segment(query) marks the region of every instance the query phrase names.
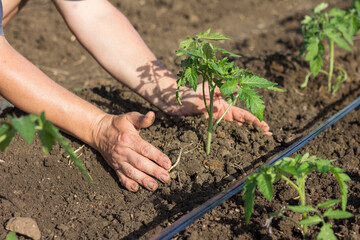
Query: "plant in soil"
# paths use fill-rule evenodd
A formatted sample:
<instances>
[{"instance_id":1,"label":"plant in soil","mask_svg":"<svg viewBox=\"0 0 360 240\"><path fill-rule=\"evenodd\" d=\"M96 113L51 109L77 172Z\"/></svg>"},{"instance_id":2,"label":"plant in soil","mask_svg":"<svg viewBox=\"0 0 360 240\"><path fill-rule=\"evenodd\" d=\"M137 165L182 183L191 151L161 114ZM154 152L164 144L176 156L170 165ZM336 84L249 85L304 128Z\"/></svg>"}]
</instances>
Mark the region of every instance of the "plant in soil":
<instances>
[{"instance_id":1,"label":"plant in soil","mask_svg":"<svg viewBox=\"0 0 360 240\"><path fill-rule=\"evenodd\" d=\"M274 166L261 166L258 171L251 175L245 183L242 199L243 198L245 202L245 216L246 222L249 222L254 206L255 193L257 187L267 200L271 201L274 194L273 189L273 185L280 180L284 181L297 191L300 205L283 207L279 212L271 213L266 225L270 229L271 220L275 217L283 217L293 222L302 232L305 239L309 238L308 231L308 226L313 226L322 224L317 239L336 239L331 225L330 219L343 219L353 217L352 213L346 211L347 201L347 186L346 182L351 180L348 175L344 173L342 169L330 164L336 160L322 159L316 156L311 156L307 153L302 156L298 155L294 158L285 158L276 163ZM330 199L320 203L315 206L308 205L306 202L306 191L305 186L308 175L316 171L320 172L321 174L332 173L339 183L341 199ZM298 222L284 214L286 209L302 215L302 220ZM332 208L339 203L341 203L341 209L334 209Z\"/></svg>"},{"instance_id":2,"label":"plant in soil","mask_svg":"<svg viewBox=\"0 0 360 240\"><path fill-rule=\"evenodd\" d=\"M246 69L241 69L235 66L233 61L230 61L227 56L220 59L217 58L217 53L227 55L231 57L240 57L240 56L218 47L209 41L216 41L227 40L231 39L221 33L211 33L209 28L206 32L197 34L195 37L189 37L180 43L177 52L177 56L187 55L186 59L182 60L180 65L182 69L177 75L178 77L176 94L179 104L181 104L179 93L180 88L186 85L190 85L195 92L197 90L199 77L202 77L202 86L203 98L206 109L209 116L207 133L206 154L210 153L212 134L213 131L231 106L235 105L238 99L245 101L247 108L250 108L252 113L261 121L263 120L263 114L265 107L264 103L257 91L253 88L265 88L277 91L283 91L273 86L277 85L277 83L272 82L258 76ZM213 120L213 107L216 88L224 95L229 105L220 118L215 123ZM209 97L209 104L206 98L206 87L208 87Z\"/></svg>"},{"instance_id":3,"label":"plant in soil","mask_svg":"<svg viewBox=\"0 0 360 240\"><path fill-rule=\"evenodd\" d=\"M335 93L338 89L340 84L348 79L347 72L343 68L334 65L335 53L335 44L340 47L346 50L351 51L350 45L353 45L352 37L360 31L360 1L354 1L354 7L348 10L341 10L337 8L333 8L328 12L322 12L328 7L328 3L322 3L315 7L312 15L306 15L301 24L301 30L304 38L301 50L299 56L300 56L306 53L305 60L309 62L310 67L310 71L305 78L304 82L301 86L301 88L306 88L311 74L315 77L321 72L328 76L328 92ZM329 66L327 71L322 69L324 60L325 50L324 42L328 42L329 50ZM334 70L338 72L335 83L332 83Z\"/></svg>"},{"instance_id":4,"label":"plant in soil","mask_svg":"<svg viewBox=\"0 0 360 240\"><path fill-rule=\"evenodd\" d=\"M20 134L27 144L31 144L34 138L36 131L40 140L42 145L42 149L45 154L49 154L56 140L63 147L66 153L68 153L70 158L74 164L87 179L92 183L94 183L92 179L85 169L82 162L77 156L72 147L69 146L69 142L64 139L57 128L50 122L45 118L45 113L41 113L40 115L32 114L20 117L7 116L10 120L10 122L2 121L0 123L0 150L4 152L8 148L17 132Z\"/></svg>"}]
</instances>

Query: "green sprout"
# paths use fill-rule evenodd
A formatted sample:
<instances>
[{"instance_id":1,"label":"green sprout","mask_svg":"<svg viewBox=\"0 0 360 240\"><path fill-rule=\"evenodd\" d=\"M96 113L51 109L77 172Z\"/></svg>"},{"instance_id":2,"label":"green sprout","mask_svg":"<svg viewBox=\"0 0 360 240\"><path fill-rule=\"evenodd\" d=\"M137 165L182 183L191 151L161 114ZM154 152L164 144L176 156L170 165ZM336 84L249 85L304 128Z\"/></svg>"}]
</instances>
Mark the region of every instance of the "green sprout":
<instances>
[{"instance_id":1,"label":"green sprout","mask_svg":"<svg viewBox=\"0 0 360 240\"><path fill-rule=\"evenodd\" d=\"M254 207L255 191L257 187L268 201L272 201L274 193L272 185L282 179L297 191L299 199L299 206L286 206L289 210L302 215L302 219L299 223L284 214L286 208L284 207L278 212L270 214L270 218L266 225L269 227L272 218L277 217L283 217L292 221L302 232L305 238L308 239L308 231L307 227L322 224L320 231L316 239L336 239L330 223L326 222L326 219L343 219L353 217L352 213L346 211L348 187L346 182L351 180L349 176L343 172L343 169L336 167L330 163L336 160L322 159L315 156L311 156L307 153L302 156L298 155L294 158L285 158L277 163L273 166L263 166L255 173L251 175L245 183L242 197L245 202L245 219L248 224ZM306 204L306 193L305 184L309 174L318 170L321 174L332 173L337 180L340 188L341 200L337 199L332 199L319 203L314 207ZM341 202L341 209L334 210L332 207Z\"/></svg>"},{"instance_id":2,"label":"green sprout","mask_svg":"<svg viewBox=\"0 0 360 240\"><path fill-rule=\"evenodd\" d=\"M351 51L350 45L353 45L352 37L360 32L360 1L356 0L354 3L354 7L346 11L335 8L332 9L328 12L322 12L328 7L328 3L321 3L312 10L313 14L305 16L301 23L301 30L304 38L301 50L299 56L306 53L305 60L309 62L310 68L310 72L306 75L304 83L301 86L301 88L306 88L310 77L312 74L315 78L319 72L326 74L328 77L328 91L331 93L335 93L338 89L341 83L346 81L348 77L346 70L334 65L335 53L335 44L340 47L346 50ZM328 41L329 51L329 66L328 71L322 70L325 47L324 43L325 39ZM336 81L334 85L332 83L334 69L340 72L336 77Z\"/></svg>"},{"instance_id":3,"label":"green sprout","mask_svg":"<svg viewBox=\"0 0 360 240\"><path fill-rule=\"evenodd\" d=\"M20 134L27 144L31 144L35 136L36 130L42 145L42 149L45 154L49 154L56 140L60 144L69 155L70 158L74 164L87 179L92 183L94 183L92 179L85 169L83 163L77 156L72 147L69 146L69 142L65 140L62 136L59 131L52 123L45 119L45 114L44 112L39 115L31 114L17 118L18 117L7 116L11 122L1 121L0 124L0 150L4 152L8 148L14 137L17 132Z\"/></svg>"},{"instance_id":4,"label":"green sprout","mask_svg":"<svg viewBox=\"0 0 360 240\"><path fill-rule=\"evenodd\" d=\"M186 59L181 61L182 70L177 75L178 77L176 94L179 104L181 104L179 93L180 87L184 86L188 84L196 91L198 86L198 80L201 75L202 79L202 86L203 98L207 112L209 116L208 123L206 153L209 154L210 150L213 131L225 115L230 107L235 105L238 99L244 100L247 108L250 108L252 113L261 121L263 120L263 114L265 107L264 103L258 93L254 88L265 88L277 91L283 91L273 86L278 84L260 77L245 69L241 69L235 66L233 62L226 57L219 60L217 58L216 53L224 54L233 57L241 57L238 55L230 52L218 47L208 41L214 41L229 40L228 36L218 33L210 33L210 29L205 32L197 34L196 37L189 37L180 43L177 52L177 56L187 55ZM229 105L221 117L215 123L213 120L213 111L214 97L216 88L219 88L221 93L224 95ZM205 95L205 82L208 82L209 98L209 104L207 103Z\"/></svg>"}]
</instances>

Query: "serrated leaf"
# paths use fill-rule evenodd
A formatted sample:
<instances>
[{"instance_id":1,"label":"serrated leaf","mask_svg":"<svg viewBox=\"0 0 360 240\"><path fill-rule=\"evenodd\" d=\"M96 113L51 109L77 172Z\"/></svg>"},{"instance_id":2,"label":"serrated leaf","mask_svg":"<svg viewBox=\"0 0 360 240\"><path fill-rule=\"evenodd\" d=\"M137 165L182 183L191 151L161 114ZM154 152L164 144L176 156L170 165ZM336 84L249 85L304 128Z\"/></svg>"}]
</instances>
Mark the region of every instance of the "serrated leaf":
<instances>
[{"instance_id":1,"label":"serrated leaf","mask_svg":"<svg viewBox=\"0 0 360 240\"><path fill-rule=\"evenodd\" d=\"M180 42L179 46L177 47L180 49L190 49L194 47L195 47L195 39L191 37L187 37L184 41Z\"/></svg>"},{"instance_id":2,"label":"serrated leaf","mask_svg":"<svg viewBox=\"0 0 360 240\"><path fill-rule=\"evenodd\" d=\"M323 64L323 62L321 58L321 57L317 56L319 57L317 57L310 61L310 70L312 73L315 78L320 71Z\"/></svg>"},{"instance_id":3,"label":"serrated leaf","mask_svg":"<svg viewBox=\"0 0 360 240\"><path fill-rule=\"evenodd\" d=\"M288 208L293 211L299 213L305 213L312 212L316 211L313 207L308 205L306 206L290 206L289 204Z\"/></svg>"},{"instance_id":4,"label":"serrated leaf","mask_svg":"<svg viewBox=\"0 0 360 240\"><path fill-rule=\"evenodd\" d=\"M332 226L333 225L325 223L327 224L324 224L321 228L319 233L317 237L317 240L337 240L336 235L335 237L334 233L332 229Z\"/></svg>"},{"instance_id":5,"label":"serrated leaf","mask_svg":"<svg viewBox=\"0 0 360 240\"><path fill-rule=\"evenodd\" d=\"M305 57L305 60L308 61L309 61L315 58L318 54L319 47L318 46L318 40L316 39L313 40L308 43L310 44L307 44L306 48L308 51L308 52Z\"/></svg>"},{"instance_id":6,"label":"serrated leaf","mask_svg":"<svg viewBox=\"0 0 360 240\"><path fill-rule=\"evenodd\" d=\"M328 38L329 37L332 40L340 47L345 49L346 50L351 51L351 49L344 39L342 38L340 33L336 32L335 33L333 29L325 29L324 32Z\"/></svg>"},{"instance_id":7,"label":"serrated leaf","mask_svg":"<svg viewBox=\"0 0 360 240\"><path fill-rule=\"evenodd\" d=\"M265 107L264 103L261 99L262 96L256 95L257 93L255 90L242 87L244 88L238 88L239 99L241 100L245 100L245 104L248 109L249 107L251 111L261 122L263 119L263 114Z\"/></svg>"},{"instance_id":8,"label":"serrated leaf","mask_svg":"<svg viewBox=\"0 0 360 240\"><path fill-rule=\"evenodd\" d=\"M336 8L332 8L329 12L329 16L332 17L344 17L346 13L346 11Z\"/></svg>"},{"instance_id":9,"label":"serrated leaf","mask_svg":"<svg viewBox=\"0 0 360 240\"><path fill-rule=\"evenodd\" d=\"M213 47L215 51L222 52L220 53L226 54L232 57L238 57L240 58L241 56L237 54L235 54L224 49L216 47L215 45L214 47Z\"/></svg>"},{"instance_id":10,"label":"serrated leaf","mask_svg":"<svg viewBox=\"0 0 360 240\"><path fill-rule=\"evenodd\" d=\"M16 133L16 131L12 126L12 125L6 122L2 122L1 124L0 131L0 149L1 151L5 151L8 147L12 141Z\"/></svg>"},{"instance_id":11,"label":"serrated leaf","mask_svg":"<svg viewBox=\"0 0 360 240\"><path fill-rule=\"evenodd\" d=\"M186 50L180 49L176 51L179 53L186 54L187 54L187 55L203 59L205 59L205 55L201 54L197 52L191 52Z\"/></svg>"},{"instance_id":12,"label":"serrated leaf","mask_svg":"<svg viewBox=\"0 0 360 240\"><path fill-rule=\"evenodd\" d=\"M203 44L202 49L206 57L206 58L211 59L213 59L214 55L214 52L210 44L211 43L207 43L207 42Z\"/></svg>"},{"instance_id":13,"label":"serrated leaf","mask_svg":"<svg viewBox=\"0 0 360 240\"><path fill-rule=\"evenodd\" d=\"M236 79L229 79L231 80L227 80L225 83L224 82L220 88L221 93L224 95L232 95L237 89L238 80Z\"/></svg>"},{"instance_id":14,"label":"serrated leaf","mask_svg":"<svg viewBox=\"0 0 360 240\"><path fill-rule=\"evenodd\" d=\"M327 208L333 206L336 204L340 203L342 201L338 199L330 199L332 200L328 200L324 202L318 204L317 207L320 208L318 207Z\"/></svg>"},{"instance_id":15,"label":"serrated leaf","mask_svg":"<svg viewBox=\"0 0 360 240\"><path fill-rule=\"evenodd\" d=\"M319 216L315 215L313 216L309 216L305 219L299 222L300 225L309 226L317 225L318 224L322 222L322 220Z\"/></svg>"},{"instance_id":16,"label":"serrated leaf","mask_svg":"<svg viewBox=\"0 0 360 240\"><path fill-rule=\"evenodd\" d=\"M211 61L209 63L212 69L214 69L219 76L222 76L227 74L227 73L222 67L215 63Z\"/></svg>"},{"instance_id":17,"label":"serrated leaf","mask_svg":"<svg viewBox=\"0 0 360 240\"><path fill-rule=\"evenodd\" d=\"M185 72L185 75L184 75L186 79L189 83L191 87L192 87L194 91L196 91L198 83L197 79L198 77L198 76L196 72L197 71L192 68L187 68Z\"/></svg>"},{"instance_id":18,"label":"serrated leaf","mask_svg":"<svg viewBox=\"0 0 360 240\"><path fill-rule=\"evenodd\" d=\"M13 126L18 133L22 136L27 144L30 144L32 141L35 135L35 124L31 119L29 115L21 117L18 118L10 117L9 118L11 119Z\"/></svg>"},{"instance_id":19,"label":"serrated leaf","mask_svg":"<svg viewBox=\"0 0 360 240\"><path fill-rule=\"evenodd\" d=\"M314 8L313 11L315 13L319 13L324 10L328 7L328 3L322 2L324 3L321 3Z\"/></svg>"},{"instance_id":20,"label":"serrated leaf","mask_svg":"<svg viewBox=\"0 0 360 240\"><path fill-rule=\"evenodd\" d=\"M216 40L214 41L223 40L230 40L230 38L222 34L218 33L210 33L210 29L209 28L206 32L197 34L197 38L201 39Z\"/></svg>"},{"instance_id":21,"label":"serrated leaf","mask_svg":"<svg viewBox=\"0 0 360 240\"><path fill-rule=\"evenodd\" d=\"M301 24L305 24L309 23L312 19L309 15L306 15L302 21L301 20Z\"/></svg>"},{"instance_id":22,"label":"serrated leaf","mask_svg":"<svg viewBox=\"0 0 360 240\"><path fill-rule=\"evenodd\" d=\"M328 211L324 212L323 216L326 217L330 218L331 219L343 219L353 217L353 214L349 212L345 211L337 210L333 210L329 209L332 211Z\"/></svg>"},{"instance_id":23,"label":"serrated leaf","mask_svg":"<svg viewBox=\"0 0 360 240\"><path fill-rule=\"evenodd\" d=\"M262 172L256 177L256 181L259 188L259 190L264 196L267 200L271 202L273 197L273 188L271 178L271 176L270 176L264 172Z\"/></svg>"},{"instance_id":24,"label":"serrated leaf","mask_svg":"<svg viewBox=\"0 0 360 240\"><path fill-rule=\"evenodd\" d=\"M281 89L276 87L270 86L272 87L267 87L268 90L270 90L278 92L286 92L286 90L285 89Z\"/></svg>"},{"instance_id":25,"label":"serrated leaf","mask_svg":"<svg viewBox=\"0 0 360 240\"><path fill-rule=\"evenodd\" d=\"M348 187L346 183L345 182L350 180L349 176L341 172L342 171L343 171L342 169L333 167L329 167L331 168L329 169L334 175L338 181L340 189L341 194L342 206L342 210L344 211L346 210L347 200Z\"/></svg>"},{"instance_id":26,"label":"serrated leaf","mask_svg":"<svg viewBox=\"0 0 360 240\"><path fill-rule=\"evenodd\" d=\"M329 170L330 166L330 161L326 159L320 159L316 161L316 165L318 170L322 173L326 173Z\"/></svg>"},{"instance_id":27,"label":"serrated leaf","mask_svg":"<svg viewBox=\"0 0 360 240\"><path fill-rule=\"evenodd\" d=\"M277 85L277 83L275 83L255 75L253 76L247 76L241 79L241 84L245 85L252 88L252 87L265 88L273 87Z\"/></svg>"},{"instance_id":28,"label":"serrated leaf","mask_svg":"<svg viewBox=\"0 0 360 240\"><path fill-rule=\"evenodd\" d=\"M248 179L245 183L244 189L244 193L242 197L242 199L246 202L244 203L245 211L245 217L246 223L248 223L251 217L254 206L255 193L256 187L256 182L257 181Z\"/></svg>"},{"instance_id":29,"label":"serrated leaf","mask_svg":"<svg viewBox=\"0 0 360 240\"><path fill-rule=\"evenodd\" d=\"M55 143L55 138L50 133L45 130L39 130L38 133L39 138L42 144L42 150L43 150L45 154L49 154L52 148Z\"/></svg>"}]
</instances>

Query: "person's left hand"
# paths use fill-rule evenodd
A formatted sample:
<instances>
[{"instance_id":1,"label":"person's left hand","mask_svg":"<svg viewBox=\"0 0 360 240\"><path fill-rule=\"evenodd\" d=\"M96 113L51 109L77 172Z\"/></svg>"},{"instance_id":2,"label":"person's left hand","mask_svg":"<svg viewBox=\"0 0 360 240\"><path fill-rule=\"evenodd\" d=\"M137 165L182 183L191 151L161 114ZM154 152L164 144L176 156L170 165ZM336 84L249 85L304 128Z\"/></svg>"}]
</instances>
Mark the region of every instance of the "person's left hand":
<instances>
[{"instance_id":1,"label":"person's left hand","mask_svg":"<svg viewBox=\"0 0 360 240\"><path fill-rule=\"evenodd\" d=\"M202 84L199 84L195 93L192 88L184 87L180 90L180 98L182 105L180 106L176 99L171 99L170 103L167 108L163 109L166 113L173 115L194 115L203 113L208 119L208 114L204 104L202 89ZM225 115L223 119L230 121L236 121L238 125L243 126L241 125L247 124L252 125L256 128L262 129L264 135L272 136L272 134L269 127L267 123L263 121L260 122L258 118L250 112L235 106L231 106ZM214 95L213 116L214 120L220 118L225 111L229 105L221 96L221 91L217 88ZM206 100L209 106L210 98L207 83L205 87Z\"/></svg>"}]
</instances>

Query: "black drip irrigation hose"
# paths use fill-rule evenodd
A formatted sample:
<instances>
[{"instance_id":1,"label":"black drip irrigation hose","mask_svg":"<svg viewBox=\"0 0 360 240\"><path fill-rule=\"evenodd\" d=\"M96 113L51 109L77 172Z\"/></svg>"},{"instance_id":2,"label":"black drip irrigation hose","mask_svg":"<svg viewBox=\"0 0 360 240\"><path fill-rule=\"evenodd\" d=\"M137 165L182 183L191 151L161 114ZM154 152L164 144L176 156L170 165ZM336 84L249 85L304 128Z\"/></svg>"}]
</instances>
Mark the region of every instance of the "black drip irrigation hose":
<instances>
[{"instance_id":1,"label":"black drip irrigation hose","mask_svg":"<svg viewBox=\"0 0 360 240\"><path fill-rule=\"evenodd\" d=\"M247 179L247 177L244 177L235 184L224 191L216 195L207 201L203 204L182 217L161 232L152 237L151 240L158 240L169 239L182 230L211 210L242 190ZM264 165L274 165L278 161L285 157L289 156L321 133L348 113L360 105L360 97L359 97L351 103L346 107L331 117L304 137L297 141L288 148L277 155L265 163ZM258 170L256 169L254 172Z\"/></svg>"}]
</instances>

